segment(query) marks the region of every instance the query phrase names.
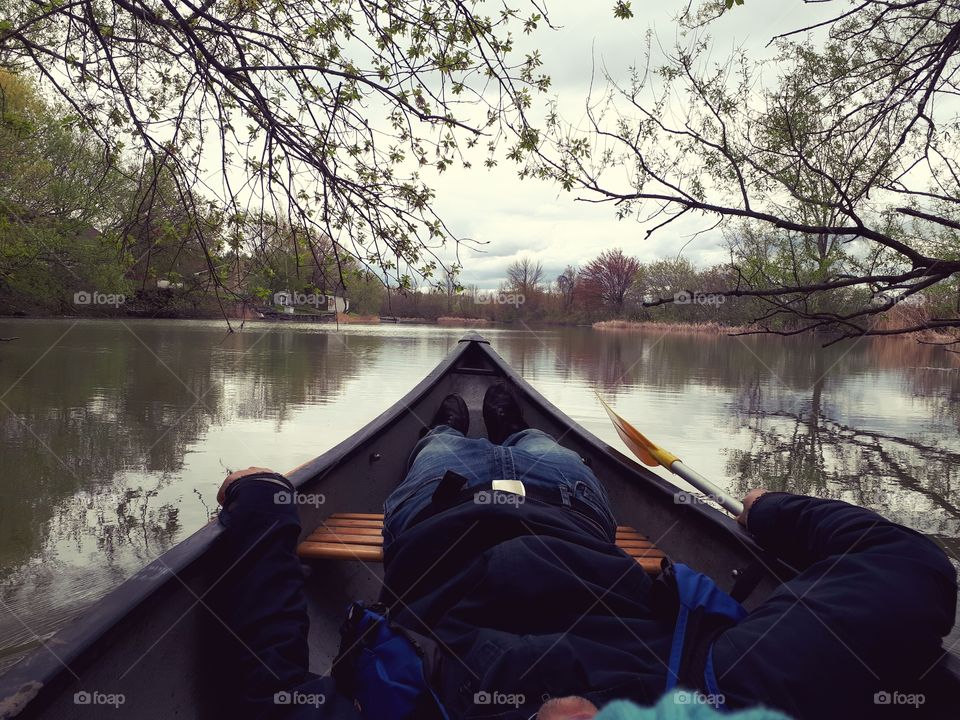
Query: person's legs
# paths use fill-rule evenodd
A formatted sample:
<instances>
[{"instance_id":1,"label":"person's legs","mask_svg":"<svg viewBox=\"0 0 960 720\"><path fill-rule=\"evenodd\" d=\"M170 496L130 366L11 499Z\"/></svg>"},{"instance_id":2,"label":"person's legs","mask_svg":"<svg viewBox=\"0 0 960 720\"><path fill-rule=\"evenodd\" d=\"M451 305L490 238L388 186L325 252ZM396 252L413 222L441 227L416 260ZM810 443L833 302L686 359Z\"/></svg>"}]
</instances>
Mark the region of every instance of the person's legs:
<instances>
[{"instance_id":1,"label":"person's legs","mask_svg":"<svg viewBox=\"0 0 960 720\"><path fill-rule=\"evenodd\" d=\"M528 485L560 490L564 505L570 505L573 498L589 506L601 521L604 531L613 539L616 525L605 490L597 478L576 453L559 445L550 435L540 430L526 427L503 438L502 444L495 444L485 438L467 438L462 431L442 422L436 424L414 447L410 456L407 475L386 500L384 507L384 549L388 546L415 516L428 506L441 479L449 470L464 477L469 485L484 485L495 479L519 480ZM522 417L516 408L510 408L511 396L498 406L506 418ZM491 415L488 391L485 401L485 419ZM501 423L501 431L510 424Z\"/></svg>"},{"instance_id":2,"label":"person's legs","mask_svg":"<svg viewBox=\"0 0 960 720\"><path fill-rule=\"evenodd\" d=\"M588 505L607 521L608 529L611 533L615 532L616 524L605 489L596 476L576 452L562 446L549 434L539 429L527 428L508 436L501 445L505 448L510 448L517 478L527 484L551 488L561 485L565 486L572 496Z\"/></svg>"},{"instance_id":3,"label":"person's legs","mask_svg":"<svg viewBox=\"0 0 960 720\"><path fill-rule=\"evenodd\" d=\"M392 540L404 528L407 523L430 503L435 489L446 472L452 471L464 477L472 484L480 484L490 481L491 455L492 444L486 438L467 438L459 431L446 425L440 425L431 429L413 448L408 463L409 469L405 477L386 499L384 506L384 530L385 544Z\"/></svg>"},{"instance_id":4,"label":"person's legs","mask_svg":"<svg viewBox=\"0 0 960 720\"><path fill-rule=\"evenodd\" d=\"M536 428L526 428L507 437L502 444L505 447L515 447L530 452L543 454L552 453L569 454L579 458L573 451L563 447L549 434Z\"/></svg>"}]
</instances>

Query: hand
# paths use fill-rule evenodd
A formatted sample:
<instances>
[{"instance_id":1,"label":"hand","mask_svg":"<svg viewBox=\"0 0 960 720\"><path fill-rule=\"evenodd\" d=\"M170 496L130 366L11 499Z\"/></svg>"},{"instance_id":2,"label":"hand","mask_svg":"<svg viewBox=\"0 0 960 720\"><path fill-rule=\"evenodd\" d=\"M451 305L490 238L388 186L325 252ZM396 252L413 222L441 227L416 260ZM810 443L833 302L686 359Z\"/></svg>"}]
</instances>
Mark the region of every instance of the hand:
<instances>
[{"instance_id":1,"label":"hand","mask_svg":"<svg viewBox=\"0 0 960 720\"><path fill-rule=\"evenodd\" d=\"M273 473L272 469L251 466L246 469L233 472L226 477L222 483L218 491L217 498L218 503L222 506L224 504L227 488L234 482L244 477L257 474L268 473Z\"/></svg>"},{"instance_id":2,"label":"hand","mask_svg":"<svg viewBox=\"0 0 960 720\"><path fill-rule=\"evenodd\" d=\"M748 515L750 509L758 498L768 491L762 487L749 491L742 501L743 507L743 511L737 518L738 522L745 527L747 527Z\"/></svg>"}]
</instances>

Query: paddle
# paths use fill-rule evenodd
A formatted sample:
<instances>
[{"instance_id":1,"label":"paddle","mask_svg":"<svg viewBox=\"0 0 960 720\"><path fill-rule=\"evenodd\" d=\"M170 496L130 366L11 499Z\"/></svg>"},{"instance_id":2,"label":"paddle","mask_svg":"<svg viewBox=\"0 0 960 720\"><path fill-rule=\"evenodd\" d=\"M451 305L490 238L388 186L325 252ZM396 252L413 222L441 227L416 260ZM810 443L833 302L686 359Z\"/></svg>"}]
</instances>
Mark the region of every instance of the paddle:
<instances>
[{"instance_id":1,"label":"paddle","mask_svg":"<svg viewBox=\"0 0 960 720\"><path fill-rule=\"evenodd\" d=\"M743 504L738 500L729 496L717 486L683 463L676 455L652 442L613 410L597 391L597 396L611 419L620 437L629 449L646 465L651 467L662 466L685 480L698 490L709 496L728 511L737 516L743 512Z\"/></svg>"}]
</instances>

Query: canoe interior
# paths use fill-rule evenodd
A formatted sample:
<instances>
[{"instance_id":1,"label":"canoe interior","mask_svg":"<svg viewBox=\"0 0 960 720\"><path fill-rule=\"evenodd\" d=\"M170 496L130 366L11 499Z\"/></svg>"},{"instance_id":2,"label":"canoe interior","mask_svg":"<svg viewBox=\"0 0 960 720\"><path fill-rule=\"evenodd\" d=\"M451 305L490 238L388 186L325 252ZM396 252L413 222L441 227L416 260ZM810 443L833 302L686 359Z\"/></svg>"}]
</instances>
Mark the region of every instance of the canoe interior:
<instances>
[{"instance_id":1,"label":"canoe interior","mask_svg":"<svg viewBox=\"0 0 960 720\"><path fill-rule=\"evenodd\" d=\"M118 717L157 718L210 718L223 716L224 698L235 694L235 683L221 674L225 659L241 649L206 606L226 566L216 542L220 529L211 523L132 577L0 678L0 717L87 718L103 716L104 708L74 704L75 692L123 693L125 702ZM676 487L631 460L573 423L528 385L478 336L470 336L399 402L351 438L288 474L302 492L324 494L323 505L300 505L304 538L328 516L340 512L381 512L383 500L404 474L408 452L443 397L454 391L463 395L471 409L471 436L486 434L479 410L486 387L505 379L518 388L527 420L581 455L606 485L619 523L637 528L670 556L711 575L725 588L731 587L733 571L748 566L759 550L726 514L703 505L676 503ZM381 587L382 566L357 562L320 561L308 567L311 670L327 673L340 641L338 632L346 605L354 599L376 600ZM766 576L747 604L760 602L778 582L773 576ZM944 672L944 683L955 683L955 674ZM789 575L789 568L777 566L776 572Z\"/></svg>"}]
</instances>

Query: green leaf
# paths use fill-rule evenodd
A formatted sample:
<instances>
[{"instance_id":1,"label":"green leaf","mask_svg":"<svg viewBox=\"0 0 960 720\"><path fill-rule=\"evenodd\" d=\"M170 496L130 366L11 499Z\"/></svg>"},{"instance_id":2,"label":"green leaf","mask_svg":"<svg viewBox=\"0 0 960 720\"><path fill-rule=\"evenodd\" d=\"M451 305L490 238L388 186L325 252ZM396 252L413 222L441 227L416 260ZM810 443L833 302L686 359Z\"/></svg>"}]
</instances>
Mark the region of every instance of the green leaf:
<instances>
[{"instance_id":1,"label":"green leaf","mask_svg":"<svg viewBox=\"0 0 960 720\"><path fill-rule=\"evenodd\" d=\"M630 0L617 0L614 7L614 16L618 19L626 20L633 17L633 13ZM726 1L730 2L733 0L728 0Z\"/></svg>"}]
</instances>

